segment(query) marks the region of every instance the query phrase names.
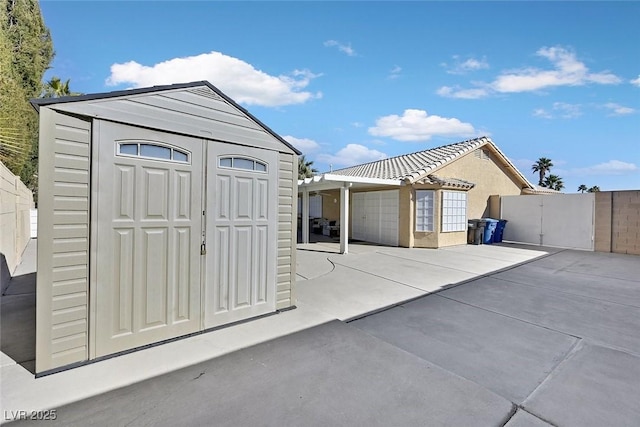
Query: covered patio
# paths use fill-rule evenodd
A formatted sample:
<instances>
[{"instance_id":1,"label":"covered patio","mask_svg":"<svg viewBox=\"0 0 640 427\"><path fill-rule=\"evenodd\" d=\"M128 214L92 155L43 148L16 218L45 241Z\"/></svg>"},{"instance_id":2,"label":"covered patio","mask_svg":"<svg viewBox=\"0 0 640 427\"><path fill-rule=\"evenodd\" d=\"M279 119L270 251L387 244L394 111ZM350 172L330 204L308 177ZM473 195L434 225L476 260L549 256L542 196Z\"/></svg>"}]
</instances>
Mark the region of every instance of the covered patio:
<instances>
[{"instance_id":1,"label":"covered patio","mask_svg":"<svg viewBox=\"0 0 640 427\"><path fill-rule=\"evenodd\" d=\"M339 204L339 220L335 222L339 232L340 243L339 248L340 255L349 253L350 193L355 190L390 189L401 187L403 181L396 179L367 178L341 175L327 173L298 181L298 195L301 199L299 216L301 221L302 246L310 244L310 196L319 194L328 191L337 191L335 202Z\"/></svg>"}]
</instances>

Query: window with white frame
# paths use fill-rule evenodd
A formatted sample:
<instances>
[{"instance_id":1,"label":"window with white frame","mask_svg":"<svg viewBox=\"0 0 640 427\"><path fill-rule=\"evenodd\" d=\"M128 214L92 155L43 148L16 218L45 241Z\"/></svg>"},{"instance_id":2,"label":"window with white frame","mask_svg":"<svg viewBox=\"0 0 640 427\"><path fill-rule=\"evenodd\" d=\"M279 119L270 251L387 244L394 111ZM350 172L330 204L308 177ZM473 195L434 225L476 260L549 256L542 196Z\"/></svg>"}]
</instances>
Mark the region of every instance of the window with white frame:
<instances>
[{"instance_id":1,"label":"window with white frame","mask_svg":"<svg viewBox=\"0 0 640 427\"><path fill-rule=\"evenodd\" d=\"M434 198L435 190L416 190L416 231L434 231Z\"/></svg>"},{"instance_id":2,"label":"window with white frame","mask_svg":"<svg viewBox=\"0 0 640 427\"><path fill-rule=\"evenodd\" d=\"M466 231L468 226L466 213L467 209L467 193L458 191L442 191L442 232L447 232Z\"/></svg>"}]
</instances>

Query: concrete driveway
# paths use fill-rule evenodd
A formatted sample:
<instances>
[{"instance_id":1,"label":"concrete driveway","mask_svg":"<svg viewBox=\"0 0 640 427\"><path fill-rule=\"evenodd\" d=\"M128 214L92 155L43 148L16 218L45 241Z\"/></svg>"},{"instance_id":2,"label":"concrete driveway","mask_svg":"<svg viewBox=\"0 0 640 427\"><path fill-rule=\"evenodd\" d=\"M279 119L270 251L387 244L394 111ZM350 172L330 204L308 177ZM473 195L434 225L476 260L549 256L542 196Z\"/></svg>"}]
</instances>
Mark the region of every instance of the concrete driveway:
<instances>
[{"instance_id":1,"label":"concrete driveway","mask_svg":"<svg viewBox=\"0 0 640 427\"><path fill-rule=\"evenodd\" d=\"M99 394L93 382L85 385L96 396L64 406L56 403L58 425L329 425L570 426L640 426L640 268L639 257L508 245L463 246L440 250L419 250L352 245L349 256L335 255L327 244L325 252L298 251L299 309L155 348L176 356L248 337L236 352L226 352L178 370ZM74 381L77 389L92 375L105 381L123 374L138 378L136 372L165 359L145 350L36 380L34 387L73 394L69 384ZM9 392L3 380L3 394Z\"/></svg>"}]
</instances>

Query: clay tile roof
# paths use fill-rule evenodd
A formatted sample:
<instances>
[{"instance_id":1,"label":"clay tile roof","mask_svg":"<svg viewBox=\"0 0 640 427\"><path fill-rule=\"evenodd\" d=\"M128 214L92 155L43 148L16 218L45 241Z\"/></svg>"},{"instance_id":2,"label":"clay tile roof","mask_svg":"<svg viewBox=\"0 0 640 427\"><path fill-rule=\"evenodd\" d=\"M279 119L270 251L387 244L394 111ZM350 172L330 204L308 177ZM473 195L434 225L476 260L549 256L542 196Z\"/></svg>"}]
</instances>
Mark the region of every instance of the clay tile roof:
<instances>
[{"instance_id":1,"label":"clay tile roof","mask_svg":"<svg viewBox=\"0 0 640 427\"><path fill-rule=\"evenodd\" d=\"M442 178L435 175L429 175L415 182L426 184L434 184L442 186L459 188L464 189L472 189L476 184L467 181L455 178Z\"/></svg>"},{"instance_id":2,"label":"clay tile roof","mask_svg":"<svg viewBox=\"0 0 640 427\"><path fill-rule=\"evenodd\" d=\"M390 179L398 179L413 182L419 179L425 179L429 172L436 169L468 152L492 141L486 136L474 139L403 155L332 171L331 173L337 175L353 176L369 178Z\"/></svg>"}]
</instances>

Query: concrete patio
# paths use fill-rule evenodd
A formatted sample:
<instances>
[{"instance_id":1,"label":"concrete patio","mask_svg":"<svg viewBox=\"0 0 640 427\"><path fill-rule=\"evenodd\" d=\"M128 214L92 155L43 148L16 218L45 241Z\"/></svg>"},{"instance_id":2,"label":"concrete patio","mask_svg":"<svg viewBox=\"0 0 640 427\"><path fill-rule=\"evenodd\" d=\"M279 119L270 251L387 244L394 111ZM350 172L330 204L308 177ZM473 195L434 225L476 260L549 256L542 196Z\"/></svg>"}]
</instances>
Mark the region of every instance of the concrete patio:
<instances>
[{"instance_id":1,"label":"concrete patio","mask_svg":"<svg viewBox=\"0 0 640 427\"><path fill-rule=\"evenodd\" d=\"M58 408L58 425L117 424L146 425L194 425L213 422L217 425L428 425L565 426L638 425L640 420L638 380L640 373L640 267L637 257L514 245L458 246L440 250L408 249L352 244L348 255L335 254L337 243L325 242L300 246L298 252L298 309L105 360L37 379L28 370L29 360L17 362L3 353L1 372L1 411ZM11 286L2 298L4 324L7 303L12 299ZM15 344L27 359L28 343Z\"/></svg>"}]
</instances>

